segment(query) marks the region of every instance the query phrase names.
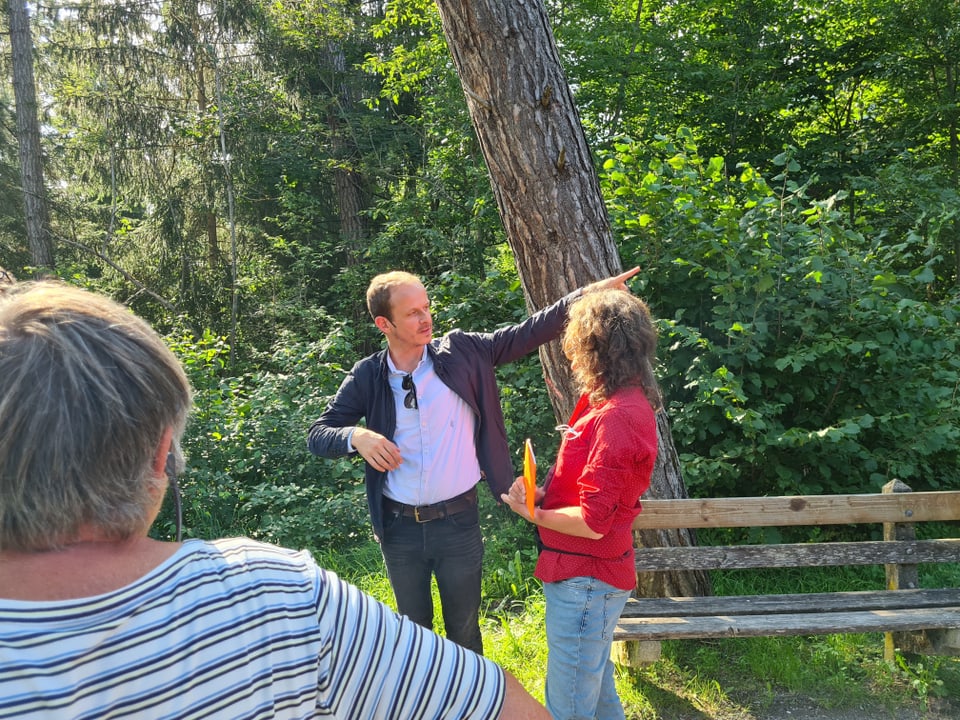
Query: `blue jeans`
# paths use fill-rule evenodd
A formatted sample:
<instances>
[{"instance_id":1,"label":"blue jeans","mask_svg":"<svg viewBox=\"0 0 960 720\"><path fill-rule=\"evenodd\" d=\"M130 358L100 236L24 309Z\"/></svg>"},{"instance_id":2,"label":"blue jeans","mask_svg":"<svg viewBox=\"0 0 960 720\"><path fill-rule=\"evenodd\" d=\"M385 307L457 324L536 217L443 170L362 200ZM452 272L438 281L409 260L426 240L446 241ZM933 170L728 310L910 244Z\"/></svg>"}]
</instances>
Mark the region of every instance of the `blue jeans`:
<instances>
[{"instance_id":1,"label":"blue jeans","mask_svg":"<svg viewBox=\"0 0 960 720\"><path fill-rule=\"evenodd\" d=\"M482 655L483 649L479 621L479 614L484 546L479 521L478 506L469 509L444 518L422 523L413 518L390 512L386 514L381 550L400 614L429 629L433 628L433 603L431 591L431 575L436 576L447 639Z\"/></svg>"},{"instance_id":2,"label":"blue jeans","mask_svg":"<svg viewBox=\"0 0 960 720\"><path fill-rule=\"evenodd\" d=\"M624 720L625 716L614 682L614 666L609 658L615 627L630 593L591 577L578 577L543 585L546 602L546 631L548 646L547 672L545 693L546 705L554 720Z\"/></svg>"}]
</instances>

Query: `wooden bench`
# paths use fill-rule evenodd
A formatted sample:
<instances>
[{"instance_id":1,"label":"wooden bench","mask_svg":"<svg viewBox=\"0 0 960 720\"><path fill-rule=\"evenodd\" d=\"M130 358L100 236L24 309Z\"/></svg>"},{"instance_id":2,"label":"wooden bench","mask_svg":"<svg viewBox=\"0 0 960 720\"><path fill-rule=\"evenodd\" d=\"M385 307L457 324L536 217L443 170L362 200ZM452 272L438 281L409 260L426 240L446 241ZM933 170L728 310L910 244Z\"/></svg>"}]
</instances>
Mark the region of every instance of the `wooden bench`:
<instances>
[{"instance_id":1,"label":"wooden bench","mask_svg":"<svg viewBox=\"0 0 960 720\"><path fill-rule=\"evenodd\" d=\"M886 590L770 595L637 598L629 599L616 630L613 657L617 663L633 665L649 663L659 658L661 640L683 639L885 632L885 659L893 661L895 647L911 652L942 655L960 655L960 588L919 589L917 563L960 563L960 538L917 540L914 522L960 520L960 491L913 492L904 484L894 480L876 494L656 500L643 500L643 510L634 524L634 529L725 528L883 524L883 540L786 544L636 548L637 571L717 570L884 564L886 568Z\"/></svg>"}]
</instances>

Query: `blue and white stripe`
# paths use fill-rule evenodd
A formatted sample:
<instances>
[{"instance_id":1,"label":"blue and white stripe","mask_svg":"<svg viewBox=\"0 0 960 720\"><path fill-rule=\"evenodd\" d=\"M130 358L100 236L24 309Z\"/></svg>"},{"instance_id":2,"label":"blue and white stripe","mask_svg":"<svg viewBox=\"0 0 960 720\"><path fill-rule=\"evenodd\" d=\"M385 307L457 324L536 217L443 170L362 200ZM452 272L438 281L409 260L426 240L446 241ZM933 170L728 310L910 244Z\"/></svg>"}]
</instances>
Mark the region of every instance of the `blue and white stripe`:
<instances>
[{"instance_id":1,"label":"blue and white stripe","mask_svg":"<svg viewBox=\"0 0 960 720\"><path fill-rule=\"evenodd\" d=\"M499 716L505 694L504 674L495 664L417 626L329 572L318 568L308 553L291 551L242 538L212 542L188 541L171 559L137 582L113 593L79 600L48 602L0 601L0 719L219 718L234 720L245 718L429 719L491 719Z\"/></svg>"}]
</instances>

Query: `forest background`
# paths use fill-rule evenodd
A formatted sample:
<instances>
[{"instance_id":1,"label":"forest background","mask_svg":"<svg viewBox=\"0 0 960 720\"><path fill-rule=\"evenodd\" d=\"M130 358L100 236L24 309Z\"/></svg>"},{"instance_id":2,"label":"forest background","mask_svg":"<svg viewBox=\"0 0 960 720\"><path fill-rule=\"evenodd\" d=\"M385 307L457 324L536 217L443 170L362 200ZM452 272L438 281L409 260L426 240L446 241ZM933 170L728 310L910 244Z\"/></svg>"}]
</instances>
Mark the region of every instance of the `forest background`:
<instances>
[{"instance_id":1,"label":"forest background","mask_svg":"<svg viewBox=\"0 0 960 720\"><path fill-rule=\"evenodd\" d=\"M243 534L324 554L368 547L371 542L357 461L320 461L306 452L305 433L353 362L381 344L362 302L367 281L376 272L399 267L420 274L431 291L436 327L491 330L529 313L435 5L427 0L56 1L26 4L12 0L4 8L0 125L0 264L22 279L44 273L117 297L161 329L186 364L197 391L197 407L184 444L191 464L182 481L187 536ZM564 0L545 6L590 147L623 265L644 268L631 287L650 303L660 329L658 368L686 487L691 496L870 492L896 477L918 490L960 487L960 98L960 4L955 0ZM536 356L499 371L511 447L532 437L542 459L553 457L556 421ZM533 550L529 538L519 532L487 591L492 600L525 593ZM173 518L168 511L159 532L171 532ZM23 94L25 71L36 95Z\"/></svg>"}]
</instances>

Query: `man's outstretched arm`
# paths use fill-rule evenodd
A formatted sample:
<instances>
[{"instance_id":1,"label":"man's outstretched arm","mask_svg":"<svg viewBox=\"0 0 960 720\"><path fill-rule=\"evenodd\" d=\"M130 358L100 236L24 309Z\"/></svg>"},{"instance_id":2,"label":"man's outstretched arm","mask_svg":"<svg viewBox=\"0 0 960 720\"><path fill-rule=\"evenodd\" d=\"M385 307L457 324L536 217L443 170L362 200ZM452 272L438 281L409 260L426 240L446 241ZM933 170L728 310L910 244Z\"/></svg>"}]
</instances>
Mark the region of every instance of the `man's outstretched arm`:
<instances>
[{"instance_id":1,"label":"man's outstretched arm","mask_svg":"<svg viewBox=\"0 0 960 720\"><path fill-rule=\"evenodd\" d=\"M630 292L625 282L640 272L640 267L637 266L618 275L600 280L584 287L582 292L588 292L596 290L617 289Z\"/></svg>"}]
</instances>

